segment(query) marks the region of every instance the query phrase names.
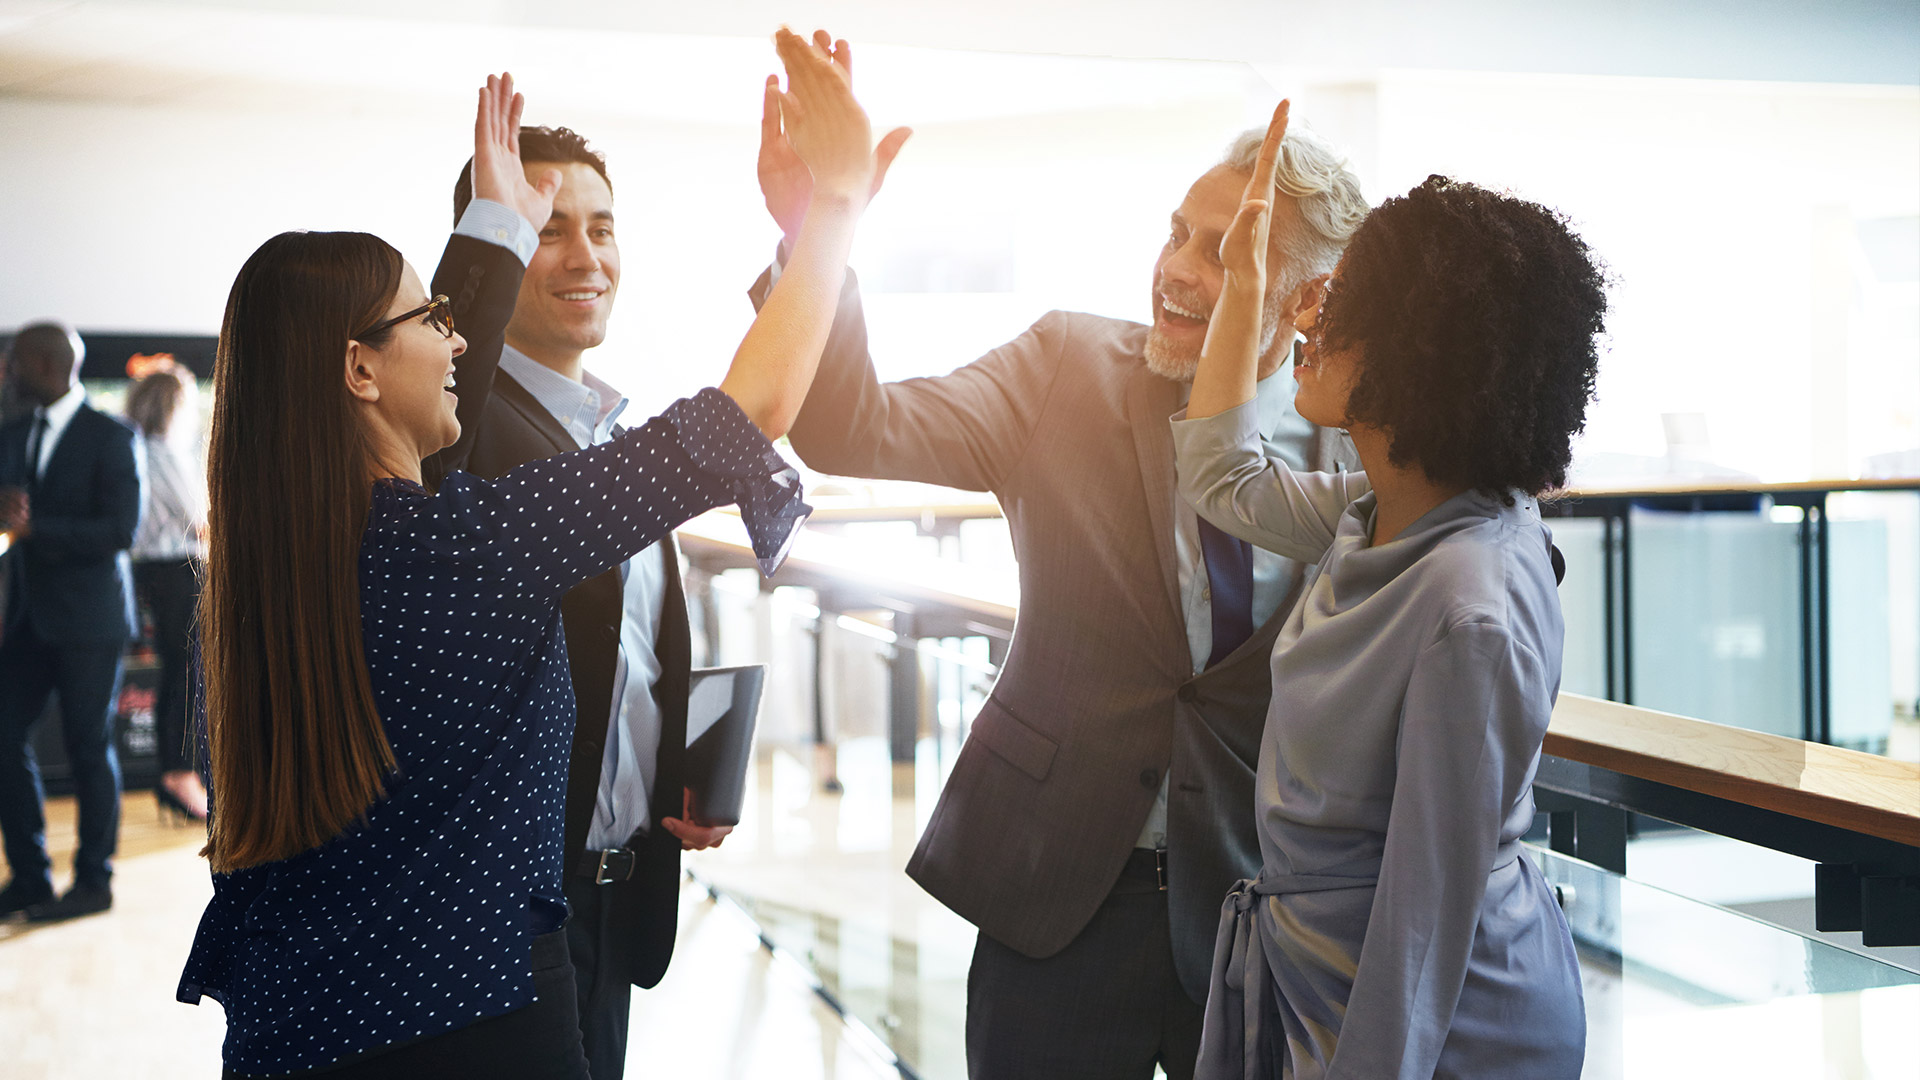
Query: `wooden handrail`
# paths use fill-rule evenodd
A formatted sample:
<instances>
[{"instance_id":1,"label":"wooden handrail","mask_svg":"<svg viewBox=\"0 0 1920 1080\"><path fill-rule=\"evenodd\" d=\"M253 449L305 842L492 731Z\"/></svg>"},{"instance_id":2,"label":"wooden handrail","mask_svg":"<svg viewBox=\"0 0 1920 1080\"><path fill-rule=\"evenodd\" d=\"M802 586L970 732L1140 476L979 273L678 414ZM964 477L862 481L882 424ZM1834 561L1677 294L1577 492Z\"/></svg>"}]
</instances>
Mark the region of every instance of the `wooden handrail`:
<instances>
[{"instance_id":1,"label":"wooden handrail","mask_svg":"<svg viewBox=\"0 0 1920 1080\"><path fill-rule=\"evenodd\" d=\"M1560 695L1542 750L1547 754L1642 779L1914 846L1920 846L1920 766L1875 755L1564 693Z\"/></svg>"},{"instance_id":2,"label":"wooden handrail","mask_svg":"<svg viewBox=\"0 0 1920 1080\"><path fill-rule=\"evenodd\" d=\"M1545 754L1655 782L1920 848L1920 765L1563 692L1559 698L1543 745ZM834 587L900 603L938 606L1010 628L1017 612L1018 590L1005 574L914 553L893 554L810 529L803 531L777 581ZM709 514L683 527L678 534L689 553L741 566L753 566L752 553L737 517Z\"/></svg>"},{"instance_id":3,"label":"wooden handrail","mask_svg":"<svg viewBox=\"0 0 1920 1080\"><path fill-rule=\"evenodd\" d=\"M804 528L775 580L779 584L856 586L859 592L908 605L937 607L959 612L1011 629L1017 612L1018 585L1004 574L911 551L893 551ZM681 527L676 533L687 552L745 567L755 564L744 527L736 516L709 513Z\"/></svg>"}]
</instances>

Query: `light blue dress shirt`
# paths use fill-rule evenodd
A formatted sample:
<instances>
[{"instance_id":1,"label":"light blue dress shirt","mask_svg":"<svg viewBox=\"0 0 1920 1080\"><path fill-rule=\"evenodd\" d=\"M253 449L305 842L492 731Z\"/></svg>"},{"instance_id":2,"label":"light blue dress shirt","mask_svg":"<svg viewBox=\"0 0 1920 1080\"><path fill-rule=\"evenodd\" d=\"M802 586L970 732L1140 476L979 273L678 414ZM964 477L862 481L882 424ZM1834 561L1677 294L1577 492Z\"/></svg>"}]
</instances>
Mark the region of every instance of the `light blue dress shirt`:
<instances>
[{"instance_id":1,"label":"light blue dress shirt","mask_svg":"<svg viewBox=\"0 0 1920 1080\"><path fill-rule=\"evenodd\" d=\"M1198 519L1191 506L1176 493L1174 518L1177 573L1194 673L1202 671L1212 651L1210 582L1199 540ZM1305 471L1313 426L1296 413L1292 404L1296 388L1290 362L1256 385L1256 401L1261 435L1267 452L1283 459L1294 469ZM1262 627L1275 613L1296 579L1299 568L1295 562L1255 546L1253 550L1253 623ZM1146 848L1165 848L1170 777L1163 776L1157 798L1135 846Z\"/></svg>"},{"instance_id":2,"label":"light blue dress shirt","mask_svg":"<svg viewBox=\"0 0 1920 1080\"><path fill-rule=\"evenodd\" d=\"M595 809L587 840L589 848L619 848L637 832L650 828L649 798L655 780L662 719L652 691L662 672L656 649L667 579L664 559L672 555L671 544L655 543L621 565L623 612L605 751ZM582 448L610 441L618 431L616 421L628 404L626 396L588 371L577 383L505 344L499 366L533 396Z\"/></svg>"}]
</instances>

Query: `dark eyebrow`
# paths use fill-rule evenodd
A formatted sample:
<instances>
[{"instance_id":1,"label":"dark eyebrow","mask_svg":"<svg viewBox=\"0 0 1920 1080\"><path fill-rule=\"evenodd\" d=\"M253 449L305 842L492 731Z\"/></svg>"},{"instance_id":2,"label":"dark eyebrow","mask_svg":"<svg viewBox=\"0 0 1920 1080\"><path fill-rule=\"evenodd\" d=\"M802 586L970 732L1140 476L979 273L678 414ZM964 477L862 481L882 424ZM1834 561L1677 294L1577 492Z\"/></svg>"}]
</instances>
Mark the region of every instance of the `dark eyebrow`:
<instances>
[{"instance_id":1,"label":"dark eyebrow","mask_svg":"<svg viewBox=\"0 0 1920 1080\"><path fill-rule=\"evenodd\" d=\"M603 208L592 211L588 216L589 221L602 221L611 222L614 218L613 211ZM556 208L551 213L549 222L562 222L572 220L571 214Z\"/></svg>"}]
</instances>

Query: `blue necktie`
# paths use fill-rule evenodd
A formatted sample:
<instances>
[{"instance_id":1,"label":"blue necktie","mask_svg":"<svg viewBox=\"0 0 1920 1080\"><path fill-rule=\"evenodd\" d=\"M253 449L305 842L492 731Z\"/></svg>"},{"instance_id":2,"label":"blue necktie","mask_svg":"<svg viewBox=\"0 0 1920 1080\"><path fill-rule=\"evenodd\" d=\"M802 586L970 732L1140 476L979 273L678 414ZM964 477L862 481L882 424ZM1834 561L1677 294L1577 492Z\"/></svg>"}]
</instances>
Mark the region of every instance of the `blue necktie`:
<instances>
[{"instance_id":1,"label":"blue necktie","mask_svg":"<svg viewBox=\"0 0 1920 1080\"><path fill-rule=\"evenodd\" d=\"M1251 545L1223 532L1201 517L1198 521L1201 547L1210 582L1212 647L1207 667L1212 667L1227 657L1252 636L1254 629L1252 606L1253 582Z\"/></svg>"}]
</instances>

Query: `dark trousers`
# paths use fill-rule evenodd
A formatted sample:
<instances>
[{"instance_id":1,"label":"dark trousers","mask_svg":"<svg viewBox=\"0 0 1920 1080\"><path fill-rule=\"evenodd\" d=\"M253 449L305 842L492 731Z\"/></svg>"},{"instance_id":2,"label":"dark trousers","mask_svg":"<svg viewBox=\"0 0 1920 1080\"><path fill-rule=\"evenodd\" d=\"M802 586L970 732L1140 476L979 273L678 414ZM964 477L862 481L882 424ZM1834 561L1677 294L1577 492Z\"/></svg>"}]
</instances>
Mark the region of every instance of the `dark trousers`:
<instances>
[{"instance_id":1,"label":"dark trousers","mask_svg":"<svg viewBox=\"0 0 1920 1080\"><path fill-rule=\"evenodd\" d=\"M28 737L52 694L58 694L65 747L78 798L79 844L75 860L75 883L100 888L108 887L119 819L120 771L112 737L113 705L121 679L124 642L55 645L43 641L23 619L0 642L0 831L4 831L5 853L14 880L51 882L51 866L45 843L44 790Z\"/></svg>"},{"instance_id":2,"label":"dark trousers","mask_svg":"<svg viewBox=\"0 0 1920 1080\"><path fill-rule=\"evenodd\" d=\"M1167 895L1157 887L1152 853L1136 851L1112 891L1084 930L1062 952L1045 959L1031 959L982 934L978 938L968 978L966 1045L971 1080L1076 1080L1149 1080L1157 1062L1172 1080L1189 1080L1195 1067L1204 1011L1183 989L1172 962Z\"/></svg>"},{"instance_id":3,"label":"dark trousers","mask_svg":"<svg viewBox=\"0 0 1920 1080\"><path fill-rule=\"evenodd\" d=\"M190 770L194 767L187 744L192 633L199 594L198 563L194 560L143 561L133 564L135 583L152 616L155 648L160 662L159 686L154 708L158 761L162 773Z\"/></svg>"},{"instance_id":4,"label":"dark trousers","mask_svg":"<svg viewBox=\"0 0 1920 1080\"><path fill-rule=\"evenodd\" d=\"M622 1080L625 1066L633 984L610 956L607 929L614 901L613 886L597 886L587 879L569 876L564 885L570 911L565 930L576 981L582 1044L594 1080Z\"/></svg>"},{"instance_id":5,"label":"dark trousers","mask_svg":"<svg viewBox=\"0 0 1920 1080\"><path fill-rule=\"evenodd\" d=\"M589 1074L579 1046L573 976L562 931L535 938L530 951L536 1002L515 1011L476 1022L464 1028L354 1057L324 1068L280 1075L286 1077L323 1077L329 1080L586 1080ZM223 1080L253 1080L249 1075L224 1069Z\"/></svg>"}]
</instances>

